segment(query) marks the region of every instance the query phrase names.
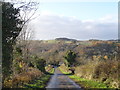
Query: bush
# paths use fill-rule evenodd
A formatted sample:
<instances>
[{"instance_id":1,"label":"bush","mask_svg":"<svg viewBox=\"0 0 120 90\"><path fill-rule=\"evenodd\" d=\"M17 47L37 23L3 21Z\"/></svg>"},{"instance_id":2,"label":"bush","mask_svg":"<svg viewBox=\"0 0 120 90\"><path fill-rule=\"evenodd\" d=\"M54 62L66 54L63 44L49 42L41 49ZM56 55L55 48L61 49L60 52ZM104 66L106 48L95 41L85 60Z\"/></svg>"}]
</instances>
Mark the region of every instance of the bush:
<instances>
[{"instance_id":1,"label":"bush","mask_svg":"<svg viewBox=\"0 0 120 90\"><path fill-rule=\"evenodd\" d=\"M118 62L114 61L107 61L105 62L100 62L95 68L95 72L94 72L96 77L94 78L100 78L98 77L102 76L109 78L107 77L113 77L114 79L119 77L117 77L118 75L117 76L118 70Z\"/></svg>"},{"instance_id":2,"label":"bush","mask_svg":"<svg viewBox=\"0 0 120 90\"><path fill-rule=\"evenodd\" d=\"M120 86L119 85L119 81L118 80L120 77L118 74L120 73L118 72L120 69L118 66L118 63L120 66L120 62L116 61L107 61L105 62L100 62L95 68L94 74L93 78L96 79L97 79L103 82L112 86L112 87L119 88Z\"/></svg>"},{"instance_id":3,"label":"bush","mask_svg":"<svg viewBox=\"0 0 120 90\"><path fill-rule=\"evenodd\" d=\"M83 65L76 67L75 72L76 75L82 77L80 78L92 79L94 70L94 65L90 64L86 65Z\"/></svg>"},{"instance_id":4,"label":"bush","mask_svg":"<svg viewBox=\"0 0 120 90\"><path fill-rule=\"evenodd\" d=\"M20 87L26 83L28 83L37 78L42 76L44 74L42 72L37 69L33 68L29 68L27 72L24 72L16 75L11 79L5 81L4 83L4 87L11 88L9 87L14 88Z\"/></svg>"},{"instance_id":5,"label":"bush","mask_svg":"<svg viewBox=\"0 0 120 90\"><path fill-rule=\"evenodd\" d=\"M108 60L109 61L101 61L88 63L85 65L83 65L76 67L75 72L76 75L80 77L93 80L106 83L109 87L118 88L120 88L119 84L120 84L119 80L120 76L118 74L120 73L118 72L120 69L120 67L118 67L120 64L120 62L116 61L112 61Z\"/></svg>"}]
</instances>

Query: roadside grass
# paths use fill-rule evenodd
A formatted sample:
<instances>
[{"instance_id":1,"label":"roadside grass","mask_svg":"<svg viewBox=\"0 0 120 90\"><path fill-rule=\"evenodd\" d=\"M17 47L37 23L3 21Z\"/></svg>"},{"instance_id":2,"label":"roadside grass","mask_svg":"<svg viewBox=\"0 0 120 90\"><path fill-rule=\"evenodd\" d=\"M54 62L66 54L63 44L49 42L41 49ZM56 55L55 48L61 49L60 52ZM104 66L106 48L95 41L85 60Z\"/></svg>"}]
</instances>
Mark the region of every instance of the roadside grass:
<instances>
[{"instance_id":1,"label":"roadside grass","mask_svg":"<svg viewBox=\"0 0 120 90\"><path fill-rule=\"evenodd\" d=\"M23 84L25 85L21 88L45 88L47 84L50 79L51 75L49 75L54 73L54 68L53 68L48 72L51 74L45 74L41 77L35 80L30 83Z\"/></svg>"},{"instance_id":2,"label":"roadside grass","mask_svg":"<svg viewBox=\"0 0 120 90\"><path fill-rule=\"evenodd\" d=\"M74 80L74 81L82 86L82 87L87 88L108 88L105 84L100 82L89 80L82 78L81 78L77 76L73 75L68 77L70 77L70 78Z\"/></svg>"},{"instance_id":3,"label":"roadside grass","mask_svg":"<svg viewBox=\"0 0 120 90\"><path fill-rule=\"evenodd\" d=\"M108 87L106 84L99 82L95 81L82 78L79 77L75 75L68 75L70 78L82 87L87 89L88 88L93 88L100 89L98 88L103 89L101 88L105 89L110 88L112 87ZM67 75L68 74L70 73L66 72L64 72L60 67L60 71Z\"/></svg>"},{"instance_id":4,"label":"roadside grass","mask_svg":"<svg viewBox=\"0 0 120 90\"><path fill-rule=\"evenodd\" d=\"M25 84L23 88L45 88L48 81L49 81L50 75L45 75L41 77L36 80L35 80L28 84Z\"/></svg>"}]
</instances>

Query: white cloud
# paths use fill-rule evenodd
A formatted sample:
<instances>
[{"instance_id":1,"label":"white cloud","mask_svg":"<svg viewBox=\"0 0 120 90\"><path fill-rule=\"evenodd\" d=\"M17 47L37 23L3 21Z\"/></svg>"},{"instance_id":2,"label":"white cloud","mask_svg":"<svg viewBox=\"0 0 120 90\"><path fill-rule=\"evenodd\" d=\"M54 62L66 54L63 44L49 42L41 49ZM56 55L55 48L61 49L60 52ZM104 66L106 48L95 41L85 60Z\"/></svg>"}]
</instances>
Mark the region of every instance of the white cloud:
<instances>
[{"instance_id":1,"label":"white cloud","mask_svg":"<svg viewBox=\"0 0 120 90\"><path fill-rule=\"evenodd\" d=\"M41 11L41 14L42 16L47 15L53 15L53 12L47 11Z\"/></svg>"},{"instance_id":2,"label":"white cloud","mask_svg":"<svg viewBox=\"0 0 120 90\"><path fill-rule=\"evenodd\" d=\"M117 22L112 18L114 17L107 17L101 18L97 20L86 20L82 21L78 19L75 17L68 17L60 15L54 15L48 12L47 11L45 15L45 13L38 18L36 20L32 22L34 29L36 33L36 38L34 39L54 39L58 37L65 37L77 39L88 39L92 38L105 39L116 39L118 35L118 31Z\"/></svg>"},{"instance_id":3,"label":"white cloud","mask_svg":"<svg viewBox=\"0 0 120 90\"><path fill-rule=\"evenodd\" d=\"M119 16L115 15L106 15L106 16L99 19L100 22L104 23L117 22L117 18L118 19L117 17ZM114 18L115 16L116 18L116 19Z\"/></svg>"}]
</instances>

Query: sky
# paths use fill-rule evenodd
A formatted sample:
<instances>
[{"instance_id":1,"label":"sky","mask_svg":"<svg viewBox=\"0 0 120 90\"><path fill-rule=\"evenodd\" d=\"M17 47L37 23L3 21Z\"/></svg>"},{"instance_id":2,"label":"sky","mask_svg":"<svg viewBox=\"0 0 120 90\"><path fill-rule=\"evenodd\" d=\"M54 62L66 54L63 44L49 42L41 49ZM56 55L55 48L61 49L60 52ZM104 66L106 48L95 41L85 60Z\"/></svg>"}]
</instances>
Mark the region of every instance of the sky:
<instances>
[{"instance_id":1,"label":"sky","mask_svg":"<svg viewBox=\"0 0 120 90\"><path fill-rule=\"evenodd\" d=\"M39 4L39 8L37 12L36 13L37 18L33 20L30 24L30 25L34 31L34 39L39 40L47 40L52 39L65 37L68 38L80 40L99 39L104 40L113 39L117 39L118 37L118 3L116 2L42 2Z\"/></svg>"}]
</instances>

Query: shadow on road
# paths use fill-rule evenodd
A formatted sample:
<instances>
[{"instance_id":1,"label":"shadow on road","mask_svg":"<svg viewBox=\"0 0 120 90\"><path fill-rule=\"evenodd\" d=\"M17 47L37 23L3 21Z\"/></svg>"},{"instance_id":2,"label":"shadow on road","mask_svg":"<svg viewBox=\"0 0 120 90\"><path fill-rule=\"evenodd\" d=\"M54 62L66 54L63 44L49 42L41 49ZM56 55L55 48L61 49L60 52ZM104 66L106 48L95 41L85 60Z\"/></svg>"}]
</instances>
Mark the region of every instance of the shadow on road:
<instances>
[{"instance_id":1,"label":"shadow on road","mask_svg":"<svg viewBox=\"0 0 120 90\"><path fill-rule=\"evenodd\" d=\"M73 73L69 73L67 74L63 74L66 75L75 75Z\"/></svg>"},{"instance_id":2,"label":"shadow on road","mask_svg":"<svg viewBox=\"0 0 120 90\"><path fill-rule=\"evenodd\" d=\"M46 75L55 75L53 73L45 72Z\"/></svg>"}]
</instances>

